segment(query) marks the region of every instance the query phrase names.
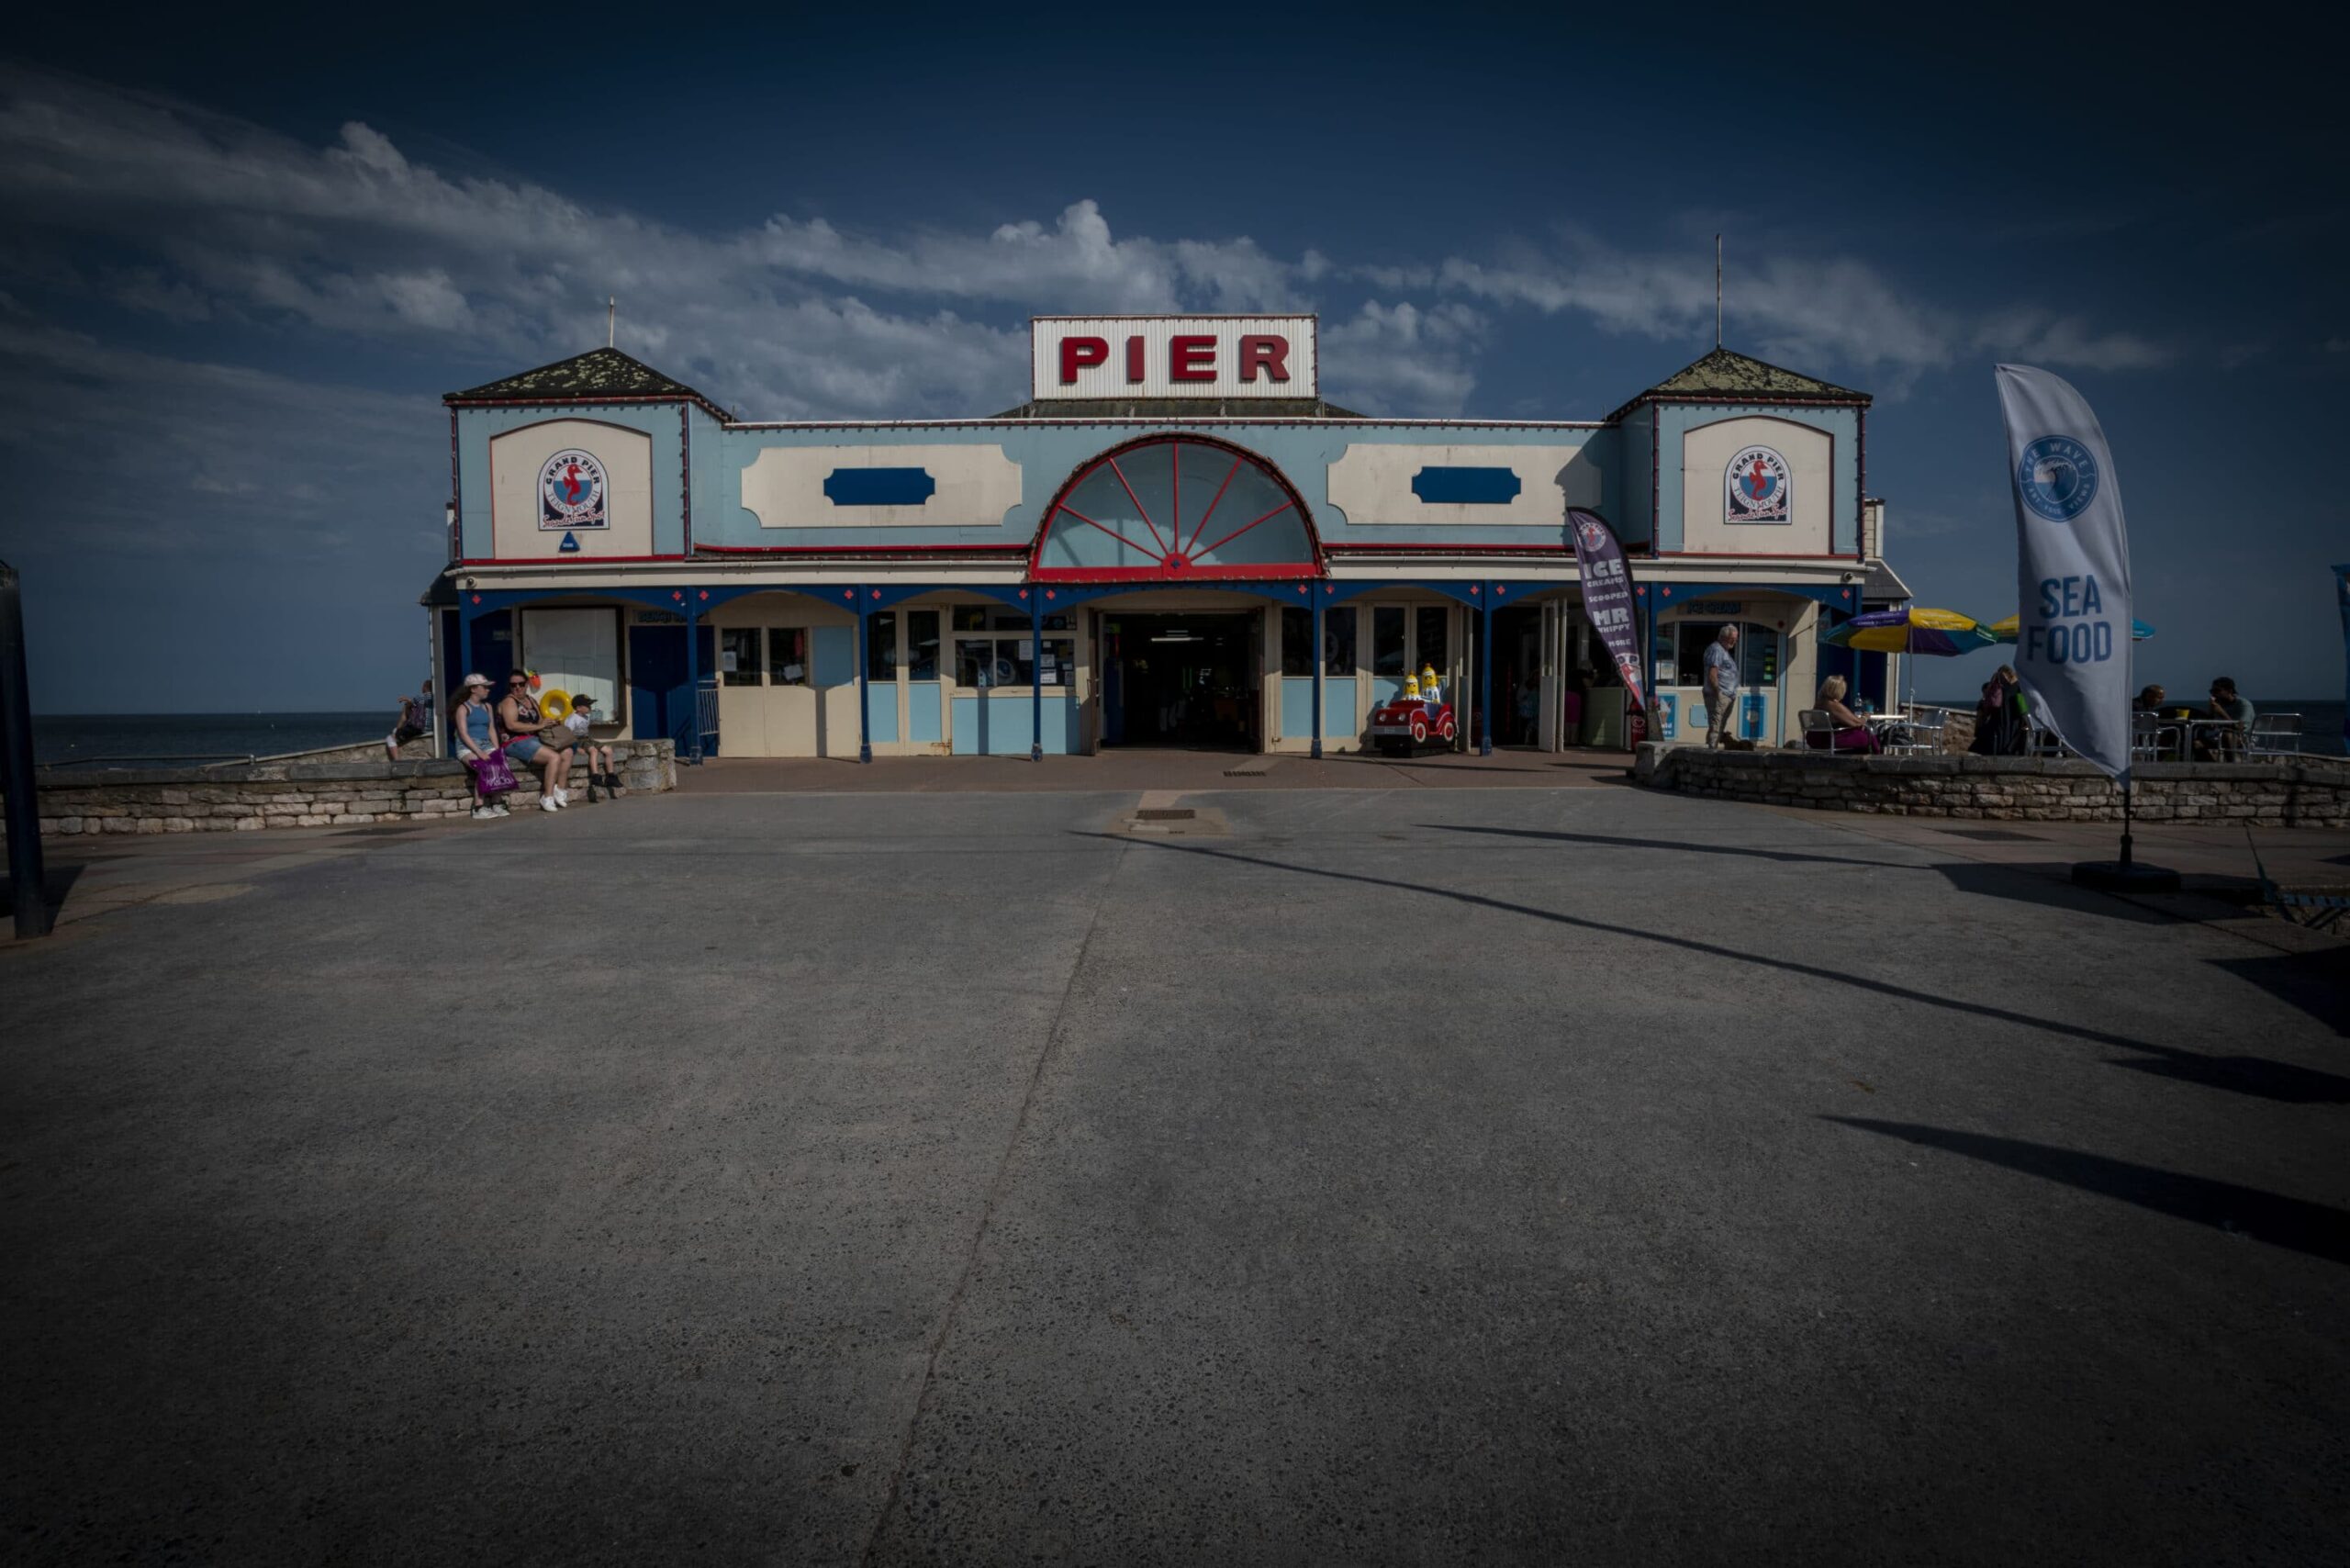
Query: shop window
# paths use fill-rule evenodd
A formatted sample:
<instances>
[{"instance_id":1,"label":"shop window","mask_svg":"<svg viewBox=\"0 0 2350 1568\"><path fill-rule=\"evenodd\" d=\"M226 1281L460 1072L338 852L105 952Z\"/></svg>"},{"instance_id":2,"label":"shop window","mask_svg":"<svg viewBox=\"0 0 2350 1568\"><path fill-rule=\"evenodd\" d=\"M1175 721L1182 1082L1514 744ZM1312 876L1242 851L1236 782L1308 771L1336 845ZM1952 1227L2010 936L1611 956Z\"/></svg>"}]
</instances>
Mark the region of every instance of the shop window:
<instances>
[{"instance_id":1,"label":"shop window","mask_svg":"<svg viewBox=\"0 0 2350 1568\"><path fill-rule=\"evenodd\" d=\"M808 653L809 629L802 627L767 628L768 681L771 686L806 686L811 684Z\"/></svg>"},{"instance_id":2,"label":"shop window","mask_svg":"<svg viewBox=\"0 0 2350 1568\"><path fill-rule=\"evenodd\" d=\"M1313 614L1311 610L1295 607L1283 607L1281 610L1281 672L1284 677L1310 677L1313 673Z\"/></svg>"},{"instance_id":3,"label":"shop window","mask_svg":"<svg viewBox=\"0 0 2350 1568\"><path fill-rule=\"evenodd\" d=\"M1432 667L1442 677L1449 668L1448 644L1449 610L1441 606L1424 606L1417 609L1416 614L1416 650L1410 673L1416 674L1421 667Z\"/></svg>"},{"instance_id":4,"label":"shop window","mask_svg":"<svg viewBox=\"0 0 2350 1568\"><path fill-rule=\"evenodd\" d=\"M522 647L514 664L535 670L541 677L541 692L560 691L569 697L592 696L599 720L615 722L620 712L620 610L609 608L524 609L521 613Z\"/></svg>"},{"instance_id":5,"label":"shop window","mask_svg":"<svg viewBox=\"0 0 2350 1568\"><path fill-rule=\"evenodd\" d=\"M934 610L915 610L902 612L906 625L909 652L907 666L909 679L920 681L937 680L940 647L940 613Z\"/></svg>"},{"instance_id":6,"label":"shop window","mask_svg":"<svg viewBox=\"0 0 2350 1568\"><path fill-rule=\"evenodd\" d=\"M1026 688L1040 678L1046 687L1071 685L1074 674L1074 639L1045 639L1045 660L1040 673L1030 637L989 636L956 638L956 683L967 689Z\"/></svg>"},{"instance_id":7,"label":"shop window","mask_svg":"<svg viewBox=\"0 0 2350 1568\"><path fill-rule=\"evenodd\" d=\"M1353 678L1356 673L1357 611L1353 607L1325 610L1323 630L1325 677Z\"/></svg>"},{"instance_id":8,"label":"shop window","mask_svg":"<svg viewBox=\"0 0 2350 1568\"><path fill-rule=\"evenodd\" d=\"M952 631L1024 631L1031 627L1030 612L1025 606L985 605L957 605L951 607ZM1067 630L1067 616L1048 615L1043 618L1047 630Z\"/></svg>"},{"instance_id":9,"label":"shop window","mask_svg":"<svg viewBox=\"0 0 2350 1568\"><path fill-rule=\"evenodd\" d=\"M890 683L895 682L898 662L897 644L898 615L893 610L867 614L866 630L867 676L867 682Z\"/></svg>"},{"instance_id":10,"label":"shop window","mask_svg":"<svg viewBox=\"0 0 2350 1568\"><path fill-rule=\"evenodd\" d=\"M1781 659L1782 639L1774 628L1747 623L1741 627L1740 653L1743 682L1748 686L1769 688L1778 685Z\"/></svg>"},{"instance_id":11,"label":"shop window","mask_svg":"<svg viewBox=\"0 0 2350 1568\"><path fill-rule=\"evenodd\" d=\"M722 684L732 687L757 686L761 684L760 632L758 628L721 628L719 633L719 675Z\"/></svg>"},{"instance_id":12,"label":"shop window","mask_svg":"<svg viewBox=\"0 0 2350 1568\"><path fill-rule=\"evenodd\" d=\"M1405 611L1403 607L1381 606L1372 610L1373 649L1373 676L1401 678L1406 673Z\"/></svg>"},{"instance_id":13,"label":"shop window","mask_svg":"<svg viewBox=\"0 0 2350 1568\"><path fill-rule=\"evenodd\" d=\"M1701 686L1704 682L1705 651L1718 637L1721 622L1712 620L1679 622L1672 629L1673 669L1658 671L1658 678L1661 685Z\"/></svg>"}]
</instances>

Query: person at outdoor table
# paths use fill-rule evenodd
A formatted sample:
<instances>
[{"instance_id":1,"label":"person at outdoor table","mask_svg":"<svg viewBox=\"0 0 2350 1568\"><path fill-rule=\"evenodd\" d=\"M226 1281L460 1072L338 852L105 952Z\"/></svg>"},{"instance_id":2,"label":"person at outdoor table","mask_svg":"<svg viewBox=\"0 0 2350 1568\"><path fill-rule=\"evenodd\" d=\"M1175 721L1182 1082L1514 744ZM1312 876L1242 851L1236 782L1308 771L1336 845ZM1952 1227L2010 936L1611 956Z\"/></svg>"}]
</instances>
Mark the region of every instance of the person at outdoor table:
<instances>
[{"instance_id":1,"label":"person at outdoor table","mask_svg":"<svg viewBox=\"0 0 2350 1568\"><path fill-rule=\"evenodd\" d=\"M2166 700L2166 689L2159 684L2150 684L2139 693L2133 703L2134 710L2143 712L2159 712Z\"/></svg>"},{"instance_id":2,"label":"person at outdoor table","mask_svg":"<svg viewBox=\"0 0 2350 1568\"><path fill-rule=\"evenodd\" d=\"M1842 676L1830 676L1819 688L1816 706L1828 713L1834 730L1826 745L1814 748L1876 754L1882 750L1882 742L1863 717L1844 702L1849 685Z\"/></svg>"},{"instance_id":3,"label":"person at outdoor table","mask_svg":"<svg viewBox=\"0 0 2350 1568\"><path fill-rule=\"evenodd\" d=\"M1969 750L1977 756L2021 756L2027 749L2029 728L2019 678L2012 666L2002 664L1984 686L1975 711L1975 734Z\"/></svg>"},{"instance_id":4,"label":"person at outdoor table","mask_svg":"<svg viewBox=\"0 0 2350 1568\"><path fill-rule=\"evenodd\" d=\"M2210 719L2223 722L2195 729L2194 749L2198 761L2233 760L2243 754L2244 743L2256 716L2253 705L2240 696L2231 677L2215 678L2210 689Z\"/></svg>"}]
</instances>

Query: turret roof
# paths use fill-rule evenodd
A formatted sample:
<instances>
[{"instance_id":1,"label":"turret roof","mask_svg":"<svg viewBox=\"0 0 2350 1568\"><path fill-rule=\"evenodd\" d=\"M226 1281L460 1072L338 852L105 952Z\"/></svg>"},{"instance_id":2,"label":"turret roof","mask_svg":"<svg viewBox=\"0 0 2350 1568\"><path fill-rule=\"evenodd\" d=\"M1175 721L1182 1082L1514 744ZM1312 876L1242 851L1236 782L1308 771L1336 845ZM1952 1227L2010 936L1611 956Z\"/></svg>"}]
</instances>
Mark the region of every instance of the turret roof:
<instances>
[{"instance_id":1,"label":"turret roof","mask_svg":"<svg viewBox=\"0 0 2350 1568\"><path fill-rule=\"evenodd\" d=\"M1617 409L1609 419L1618 419L1643 401L1652 398L1716 398L1722 401L1806 402L1872 402L1868 394L1836 386L1718 346Z\"/></svg>"},{"instance_id":2,"label":"turret roof","mask_svg":"<svg viewBox=\"0 0 2350 1568\"><path fill-rule=\"evenodd\" d=\"M722 419L728 417L704 396L614 347L604 347L444 397L446 403L540 403L609 400L682 400L697 402Z\"/></svg>"}]
</instances>

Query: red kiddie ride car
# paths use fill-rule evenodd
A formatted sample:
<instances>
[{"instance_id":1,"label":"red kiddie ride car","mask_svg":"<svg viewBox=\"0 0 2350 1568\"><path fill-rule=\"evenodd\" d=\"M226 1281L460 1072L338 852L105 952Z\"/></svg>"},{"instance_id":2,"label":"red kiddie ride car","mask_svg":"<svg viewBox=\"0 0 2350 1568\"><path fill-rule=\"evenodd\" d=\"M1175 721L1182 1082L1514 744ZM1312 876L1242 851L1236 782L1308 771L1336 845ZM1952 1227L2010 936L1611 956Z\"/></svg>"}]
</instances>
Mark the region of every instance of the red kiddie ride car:
<instances>
[{"instance_id":1,"label":"red kiddie ride car","mask_svg":"<svg viewBox=\"0 0 2350 1568\"><path fill-rule=\"evenodd\" d=\"M1449 746L1456 737L1457 728L1453 709L1449 702L1405 695L1372 710L1368 729L1374 744L1390 755L1408 755L1412 750L1435 743Z\"/></svg>"}]
</instances>

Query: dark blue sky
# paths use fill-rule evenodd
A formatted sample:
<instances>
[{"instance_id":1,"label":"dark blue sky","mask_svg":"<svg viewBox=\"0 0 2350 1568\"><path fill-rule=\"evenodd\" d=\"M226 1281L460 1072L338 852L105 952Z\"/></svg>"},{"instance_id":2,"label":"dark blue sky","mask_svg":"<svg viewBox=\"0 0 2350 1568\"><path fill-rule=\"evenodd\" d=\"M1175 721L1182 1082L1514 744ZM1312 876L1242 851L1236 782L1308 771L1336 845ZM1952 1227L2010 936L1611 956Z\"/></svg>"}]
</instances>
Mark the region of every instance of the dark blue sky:
<instances>
[{"instance_id":1,"label":"dark blue sky","mask_svg":"<svg viewBox=\"0 0 2350 1568\"><path fill-rule=\"evenodd\" d=\"M777 13L410 11L344 28L312 8L266 19L41 20L11 39L0 99L0 422L16 483L0 544L28 577L37 700L50 711L373 706L423 667L417 595L437 565L448 459L440 393L596 345L617 292L622 346L752 418L989 413L1023 397L1026 316L1090 308L1313 308L1324 316L1326 390L1373 412L1595 419L1711 346L1711 234L1726 231L1730 346L1873 393L1868 483L1889 502L1889 554L1923 600L1995 617L2013 610L2014 533L1990 366L2003 358L2057 369L2091 398L2111 439L2132 530L2145 678L2194 691L2215 671L2275 696L2330 693L2342 656L2325 565L2350 553L2342 451L2350 342L2337 297L2349 207L2330 105L2339 38L1972 12L1912 17L1882 6L1813 18L1611 7L1605 17L1452 6L1434 9ZM1927 672L1930 692L1971 687L1981 658Z\"/></svg>"}]
</instances>

